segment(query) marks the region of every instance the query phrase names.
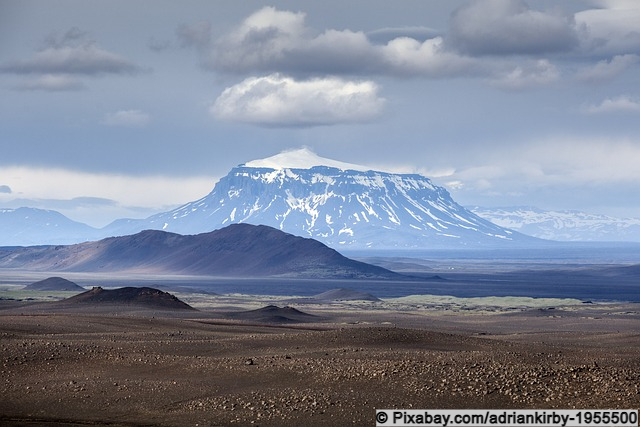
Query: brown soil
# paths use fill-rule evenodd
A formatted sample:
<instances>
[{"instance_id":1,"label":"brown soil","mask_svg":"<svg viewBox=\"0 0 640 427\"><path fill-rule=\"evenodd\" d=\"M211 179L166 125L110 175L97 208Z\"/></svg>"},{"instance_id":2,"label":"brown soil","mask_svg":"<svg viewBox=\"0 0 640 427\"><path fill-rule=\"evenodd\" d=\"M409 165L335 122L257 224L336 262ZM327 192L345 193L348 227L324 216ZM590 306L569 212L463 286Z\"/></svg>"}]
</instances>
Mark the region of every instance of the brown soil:
<instances>
[{"instance_id":1,"label":"brown soil","mask_svg":"<svg viewBox=\"0 0 640 427\"><path fill-rule=\"evenodd\" d=\"M336 311L309 312L329 321L322 323L286 324L253 324L214 313L94 313L88 308L71 312L35 313L1 310L0 319L0 425L196 426L259 425L263 426L374 425L375 408L613 408L636 409L640 407L640 321L637 314L594 318L587 315L554 318L535 312L516 315L423 315L395 313L348 314L353 322L347 325Z\"/></svg>"}]
</instances>

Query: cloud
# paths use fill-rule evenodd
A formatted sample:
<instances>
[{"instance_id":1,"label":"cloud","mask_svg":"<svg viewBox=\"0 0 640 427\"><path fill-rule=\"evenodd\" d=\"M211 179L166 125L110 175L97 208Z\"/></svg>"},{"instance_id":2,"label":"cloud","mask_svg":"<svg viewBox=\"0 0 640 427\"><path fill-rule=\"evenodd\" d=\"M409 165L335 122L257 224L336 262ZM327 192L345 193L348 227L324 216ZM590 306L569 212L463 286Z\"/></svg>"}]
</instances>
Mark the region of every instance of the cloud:
<instances>
[{"instance_id":1,"label":"cloud","mask_svg":"<svg viewBox=\"0 0 640 427\"><path fill-rule=\"evenodd\" d=\"M0 68L4 72L19 74L67 74L90 75L113 74L132 74L137 72L141 69L121 56L103 49L92 43L86 43L78 46L71 46L49 47L36 53L32 58L7 64Z\"/></svg>"},{"instance_id":2,"label":"cloud","mask_svg":"<svg viewBox=\"0 0 640 427\"><path fill-rule=\"evenodd\" d=\"M211 70L233 73L279 72L297 76L324 75L383 75L441 77L450 73L456 75L464 74L474 67L474 62L453 52L446 52L441 37L427 37L429 32L423 28L405 29L386 29L374 34L387 39L393 31L402 37L394 37L382 45L374 44L363 31L328 29L318 34L305 25L305 13L276 10L272 7L266 7L249 16L231 32L215 41L209 56L202 62ZM410 33L415 37L407 37Z\"/></svg>"},{"instance_id":3,"label":"cloud","mask_svg":"<svg viewBox=\"0 0 640 427\"><path fill-rule=\"evenodd\" d=\"M585 28L582 44L582 49L586 52L591 54L608 56L640 52L640 3L636 1L604 1L601 8L585 10L575 14L575 19L578 25Z\"/></svg>"},{"instance_id":4,"label":"cloud","mask_svg":"<svg viewBox=\"0 0 640 427\"><path fill-rule=\"evenodd\" d=\"M12 167L0 167L0 176L7 178L6 185L12 189L12 195L19 198L8 200L3 196L3 205L7 207L16 207L25 206L59 210L64 214L76 220L86 222L96 226L103 226L114 219L130 216L144 217L199 198L211 190L215 181L211 176L175 176L104 174L70 170L58 168Z\"/></svg>"},{"instance_id":5,"label":"cloud","mask_svg":"<svg viewBox=\"0 0 640 427\"><path fill-rule=\"evenodd\" d=\"M10 187L7 185L0 185L0 194L11 194L12 192L11 187Z\"/></svg>"},{"instance_id":6,"label":"cloud","mask_svg":"<svg viewBox=\"0 0 640 427\"><path fill-rule=\"evenodd\" d=\"M493 78L490 83L495 87L505 90L522 90L535 87L545 86L557 81L560 77L560 72L556 66L545 59L543 59L526 64L519 65L507 72Z\"/></svg>"},{"instance_id":7,"label":"cloud","mask_svg":"<svg viewBox=\"0 0 640 427\"><path fill-rule=\"evenodd\" d=\"M149 114L139 110L120 110L113 113L109 113L104 117L103 124L110 126L135 127L144 127L150 122L151 118Z\"/></svg>"},{"instance_id":8,"label":"cloud","mask_svg":"<svg viewBox=\"0 0 640 427\"><path fill-rule=\"evenodd\" d=\"M606 99L597 105L587 105L582 107L582 112L588 114L597 114L620 113L640 113L640 101L623 95L615 98Z\"/></svg>"},{"instance_id":9,"label":"cloud","mask_svg":"<svg viewBox=\"0 0 640 427\"><path fill-rule=\"evenodd\" d=\"M209 46L211 39L211 24L207 21L201 21L194 24L183 24L178 27L176 31L176 35L182 47L194 47L203 48Z\"/></svg>"},{"instance_id":10,"label":"cloud","mask_svg":"<svg viewBox=\"0 0 640 427\"><path fill-rule=\"evenodd\" d=\"M33 54L31 58L9 62L0 65L0 72L20 75L30 78L17 87L20 90L32 90L55 91L74 90L85 89L79 77L91 77L107 75L136 74L142 70L139 66L119 55L99 47L96 42L88 39L86 33L76 28L72 28L62 35L52 34L46 39L43 47Z\"/></svg>"},{"instance_id":11,"label":"cloud","mask_svg":"<svg viewBox=\"0 0 640 427\"><path fill-rule=\"evenodd\" d=\"M544 54L569 51L579 44L575 23L572 18L558 13L551 13L532 10L523 0L475 0L456 10L451 17L447 40L453 48L464 53L474 55L517 55Z\"/></svg>"},{"instance_id":12,"label":"cloud","mask_svg":"<svg viewBox=\"0 0 640 427\"><path fill-rule=\"evenodd\" d=\"M373 30L366 33L367 38L372 42L378 44L385 44L394 39L408 37L420 41L424 41L432 38L439 37L443 35L441 31L429 27L421 26L410 26L406 27L390 27Z\"/></svg>"},{"instance_id":13,"label":"cloud","mask_svg":"<svg viewBox=\"0 0 640 427\"><path fill-rule=\"evenodd\" d=\"M598 193L606 197L607 192L636 187L640 176L640 170L637 166L637 160L640 156L640 141L610 138L587 137L556 137L520 144L516 147L504 147L483 157L478 157L476 162L465 165L459 164L457 169L448 176L440 177L438 181L443 183L459 197L468 201L499 197L502 203L522 203L524 198L536 194L546 194L546 200L572 197L575 191Z\"/></svg>"},{"instance_id":14,"label":"cloud","mask_svg":"<svg viewBox=\"0 0 640 427\"><path fill-rule=\"evenodd\" d=\"M443 39L438 37L421 42L411 38L404 37L392 40L385 46L381 47L382 59L391 74L410 76L449 77L478 73L481 69L480 64L472 58L460 56L445 49Z\"/></svg>"},{"instance_id":15,"label":"cloud","mask_svg":"<svg viewBox=\"0 0 640 427\"><path fill-rule=\"evenodd\" d=\"M602 60L602 53L617 51L610 63L602 63L582 72L581 78L592 81L614 77L632 64L640 51L640 43L634 41L640 34L640 8L633 2L623 4L627 9L614 8L585 10L574 15L561 12L559 7L549 11L534 10L522 0L472 0L451 13L448 29L441 31L422 26L386 28L366 32L349 29L313 29L307 25L305 13L265 7L251 14L224 35L212 40L210 28L207 23L181 27L183 45L196 46L200 55L201 65L208 70L230 74L261 75L280 73L301 78L332 75L349 76L382 76L423 78L478 77L490 80L497 87L513 89L546 85L562 77L558 66L551 64L562 54L571 54L570 61L577 58ZM618 17L622 23L622 28L617 27ZM633 18L621 17L626 12Z\"/></svg>"},{"instance_id":16,"label":"cloud","mask_svg":"<svg viewBox=\"0 0 640 427\"><path fill-rule=\"evenodd\" d=\"M636 54L626 54L624 55L616 55L610 61L604 60L600 61L594 65L579 72L577 78L588 83L597 83L610 81L640 61L640 56Z\"/></svg>"},{"instance_id":17,"label":"cloud","mask_svg":"<svg viewBox=\"0 0 640 427\"><path fill-rule=\"evenodd\" d=\"M28 79L16 87L18 90L31 91L48 91L52 92L59 91L74 91L87 89L86 88L82 81L73 76L62 74L47 74Z\"/></svg>"},{"instance_id":18,"label":"cloud","mask_svg":"<svg viewBox=\"0 0 640 427\"><path fill-rule=\"evenodd\" d=\"M348 81L337 78L319 78L299 81L276 73L265 77L252 77L224 90L211 108L211 113L219 119L251 123L266 126L304 126L327 125L370 121L381 113L385 100L378 96L378 86L370 81Z\"/></svg>"}]
</instances>

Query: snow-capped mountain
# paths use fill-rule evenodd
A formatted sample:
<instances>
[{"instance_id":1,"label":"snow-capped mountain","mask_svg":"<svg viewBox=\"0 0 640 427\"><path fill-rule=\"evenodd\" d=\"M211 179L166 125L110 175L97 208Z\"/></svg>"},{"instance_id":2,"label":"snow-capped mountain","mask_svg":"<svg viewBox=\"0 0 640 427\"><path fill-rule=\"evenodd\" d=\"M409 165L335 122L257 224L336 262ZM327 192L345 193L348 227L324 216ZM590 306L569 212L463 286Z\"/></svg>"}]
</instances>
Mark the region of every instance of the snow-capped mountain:
<instances>
[{"instance_id":1,"label":"snow-capped mountain","mask_svg":"<svg viewBox=\"0 0 640 427\"><path fill-rule=\"evenodd\" d=\"M597 215L576 211L553 211L543 210L532 207L514 207L492 208L474 207L469 210L498 225L532 236L544 239L563 241L619 241L636 242L640 241L640 218L616 218L604 215Z\"/></svg>"},{"instance_id":2,"label":"snow-capped mountain","mask_svg":"<svg viewBox=\"0 0 640 427\"><path fill-rule=\"evenodd\" d=\"M56 211L22 207L15 209L0 209L0 246L21 246L51 244L68 244L83 241L95 236L98 230L85 224L73 221Z\"/></svg>"},{"instance_id":3,"label":"snow-capped mountain","mask_svg":"<svg viewBox=\"0 0 640 427\"><path fill-rule=\"evenodd\" d=\"M237 166L215 184L214 188L207 196L168 212L155 215L145 220L119 220L107 228L115 235L129 234L145 229L165 230L181 234L195 234L210 231L234 223L246 223L267 225L295 235L314 238L334 248L413 248L452 247L503 244L507 242L528 242L534 239L513 232L479 217L456 203L445 189L435 185L426 177L416 174L398 174L369 170L364 167L319 157L307 149L300 149Z\"/></svg>"}]
</instances>

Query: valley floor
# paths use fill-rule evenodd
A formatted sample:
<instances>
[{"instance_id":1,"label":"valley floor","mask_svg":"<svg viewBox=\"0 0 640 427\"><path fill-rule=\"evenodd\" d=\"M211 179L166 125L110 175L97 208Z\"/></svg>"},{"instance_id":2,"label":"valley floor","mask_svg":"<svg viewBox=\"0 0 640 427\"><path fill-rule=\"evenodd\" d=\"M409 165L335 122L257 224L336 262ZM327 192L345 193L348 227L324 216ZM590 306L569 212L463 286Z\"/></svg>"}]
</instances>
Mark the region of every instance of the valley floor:
<instances>
[{"instance_id":1,"label":"valley floor","mask_svg":"<svg viewBox=\"0 0 640 427\"><path fill-rule=\"evenodd\" d=\"M615 305L589 305L492 313L410 310L378 310L330 305L297 306L301 310L319 316L313 323L259 323L225 317L221 312L252 307L202 307L199 313L154 312L148 311L99 313L93 308L53 311L34 309L11 300L0 303L0 424L11 426L95 425L100 426L203 426L254 425L267 426L374 425L375 408L439 409L460 408L575 408L640 409L640 308L637 304Z\"/></svg>"}]
</instances>

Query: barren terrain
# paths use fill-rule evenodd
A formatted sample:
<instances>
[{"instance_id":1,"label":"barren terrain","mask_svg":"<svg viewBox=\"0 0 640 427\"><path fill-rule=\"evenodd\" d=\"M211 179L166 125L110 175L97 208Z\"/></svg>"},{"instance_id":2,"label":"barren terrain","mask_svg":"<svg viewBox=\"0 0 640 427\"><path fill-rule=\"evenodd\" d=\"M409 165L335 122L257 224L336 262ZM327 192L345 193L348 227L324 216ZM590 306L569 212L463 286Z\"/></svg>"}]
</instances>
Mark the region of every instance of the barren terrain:
<instances>
[{"instance_id":1,"label":"barren terrain","mask_svg":"<svg viewBox=\"0 0 640 427\"><path fill-rule=\"evenodd\" d=\"M298 310L315 316L303 316L291 309L273 311L273 318L242 314L274 302L247 297L221 298L201 295L183 298L201 311L170 311L101 306L65 307L10 301L0 301L0 424L18 426L46 425L177 426L259 425L263 426L334 425L374 425L375 408L640 408L640 307L636 304L589 304L510 310L457 310L368 302L293 304ZM294 312L293 321L282 320Z\"/></svg>"}]
</instances>

